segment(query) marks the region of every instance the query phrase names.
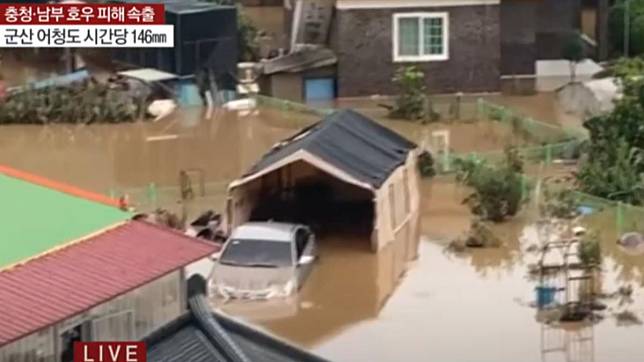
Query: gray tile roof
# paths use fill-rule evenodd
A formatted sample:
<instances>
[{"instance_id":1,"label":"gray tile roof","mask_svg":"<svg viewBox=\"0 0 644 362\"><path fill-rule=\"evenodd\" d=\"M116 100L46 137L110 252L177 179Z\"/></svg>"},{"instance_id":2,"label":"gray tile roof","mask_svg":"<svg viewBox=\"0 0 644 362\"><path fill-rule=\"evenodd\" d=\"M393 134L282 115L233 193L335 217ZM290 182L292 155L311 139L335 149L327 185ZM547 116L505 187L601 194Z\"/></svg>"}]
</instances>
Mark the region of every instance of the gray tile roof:
<instances>
[{"instance_id":1,"label":"gray tile roof","mask_svg":"<svg viewBox=\"0 0 644 362\"><path fill-rule=\"evenodd\" d=\"M275 362L323 362L327 361L264 332L228 317L210 311L208 304L203 296L191 297L190 311L149 336L145 340L148 350L148 362L212 362L244 362L248 361ZM193 303L194 298L204 298L197 303Z\"/></svg>"},{"instance_id":2,"label":"gray tile roof","mask_svg":"<svg viewBox=\"0 0 644 362\"><path fill-rule=\"evenodd\" d=\"M304 150L317 156L351 175L357 179L379 188L394 170L406 161L409 152L416 147L414 143L363 115L352 110L339 110L328 116L319 122L301 131L297 134L281 142L267 153L250 170L245 176L259 172L277 162L300 150Z\"/></svg>"}]
</instances>

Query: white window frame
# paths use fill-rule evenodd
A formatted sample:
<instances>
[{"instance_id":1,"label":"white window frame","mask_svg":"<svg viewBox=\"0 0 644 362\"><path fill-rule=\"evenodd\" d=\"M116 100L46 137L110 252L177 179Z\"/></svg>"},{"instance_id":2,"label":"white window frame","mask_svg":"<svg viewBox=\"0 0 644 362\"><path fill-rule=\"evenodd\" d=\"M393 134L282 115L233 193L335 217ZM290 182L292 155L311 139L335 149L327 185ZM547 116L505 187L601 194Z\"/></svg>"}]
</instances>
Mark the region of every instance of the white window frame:
<instances>
[{"instance_id":1,"label":"white window frame","mask_svg":"<svg viewBox=\"0 0 644 362\"><path fill-rule=\"evenodd\" d=\"M415 13L395 13L393 16L393 56L394 62L415 62L438 61L444 61L449 59L449 16L447 12L417 12ZM399 55L399 20L405 18L413 18L418 19L421 23L419 27L419 46L420 54L415 56L413 55ZM424 34L423 36L424 28L422 25L424 19L432 19L434 18L438 18L442 19L443 25L443 32L442 36L443 42L443 54L424 54Z\"/></svg>"}]
</instances>

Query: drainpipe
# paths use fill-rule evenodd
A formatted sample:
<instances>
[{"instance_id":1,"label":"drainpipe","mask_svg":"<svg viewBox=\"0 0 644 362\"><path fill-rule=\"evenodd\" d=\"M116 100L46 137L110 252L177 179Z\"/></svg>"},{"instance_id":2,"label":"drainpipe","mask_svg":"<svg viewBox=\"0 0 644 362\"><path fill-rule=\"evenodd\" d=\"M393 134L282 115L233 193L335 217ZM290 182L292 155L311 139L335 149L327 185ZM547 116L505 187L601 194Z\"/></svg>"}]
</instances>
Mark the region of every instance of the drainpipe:
<instances>
[{"instance_id":1,"label":"drainpipe","mask_svg":"<svg viewBox=\"0 0 644 362\"><path fill-rule=\"evenodd\" d=\"M597 10L596 8L597 14L596 29L595 29L598 46L598 60L601 61L608 59L609 47L609 37L608 20L609 16L610 6L609 0L598 0Z\"/></svg>"},{"instance_id":2,"label":"drainpipe","mask_svg":"<svg viewBox=\"0 0 644 362\"><path fill-rule=\"evenodd\" d=\"M303 14L303 0L294 0L292 15L292 27L291 32L290 47L289 52L293 52L298 40L299 30L301 23L302 19L301 18Z\"/></svg>"}]
</instances>

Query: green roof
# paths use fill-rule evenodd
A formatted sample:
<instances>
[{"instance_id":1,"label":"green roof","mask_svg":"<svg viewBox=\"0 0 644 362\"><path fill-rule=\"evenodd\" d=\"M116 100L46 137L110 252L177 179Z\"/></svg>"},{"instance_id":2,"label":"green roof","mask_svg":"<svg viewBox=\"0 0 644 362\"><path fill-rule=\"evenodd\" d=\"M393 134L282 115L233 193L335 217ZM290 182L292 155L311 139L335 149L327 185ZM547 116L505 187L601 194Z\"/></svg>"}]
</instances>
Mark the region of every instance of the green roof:
<instances>
[{"instance_id":1,"label":"green roof","mask_svg":"<svg viewBox=\"0 0 644 362\"><path fill-rule=\"evenodd\" d=\"M117 208L70 195L59 191L34 184L15 178L0 173L0 270L14 264L38 255L130 218L130 214L122 211Z\"/></svg>"}]
</instances>

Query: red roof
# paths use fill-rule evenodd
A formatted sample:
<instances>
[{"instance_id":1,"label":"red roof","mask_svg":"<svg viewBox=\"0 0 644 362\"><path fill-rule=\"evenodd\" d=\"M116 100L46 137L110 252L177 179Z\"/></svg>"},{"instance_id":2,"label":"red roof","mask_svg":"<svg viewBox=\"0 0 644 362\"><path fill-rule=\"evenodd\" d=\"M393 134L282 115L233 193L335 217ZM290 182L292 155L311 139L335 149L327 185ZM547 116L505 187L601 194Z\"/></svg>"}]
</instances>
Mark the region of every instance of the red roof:
<instances>
[{"instance_id":1,"label":"red roof","mask_svg":"<svg viewBox=\"0 0 644 362\"><path fill-rule=\"evenodd\" d=\"M97 305L127 292L217 251L218 247L214 244L189 237L171 230L143 222L130 221L109 230L0 273L0 346L89 309Z\"/></svg>"}]
</instances>

